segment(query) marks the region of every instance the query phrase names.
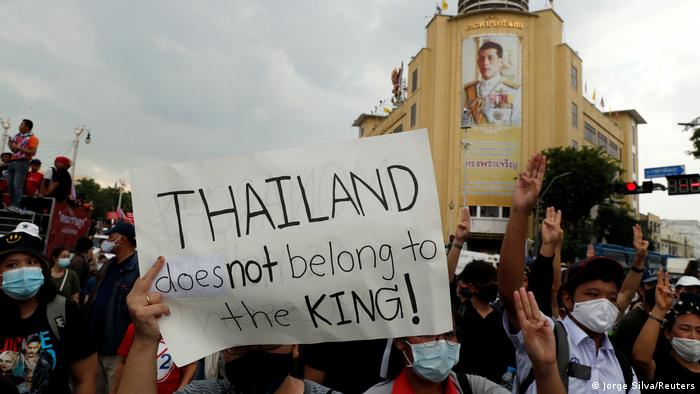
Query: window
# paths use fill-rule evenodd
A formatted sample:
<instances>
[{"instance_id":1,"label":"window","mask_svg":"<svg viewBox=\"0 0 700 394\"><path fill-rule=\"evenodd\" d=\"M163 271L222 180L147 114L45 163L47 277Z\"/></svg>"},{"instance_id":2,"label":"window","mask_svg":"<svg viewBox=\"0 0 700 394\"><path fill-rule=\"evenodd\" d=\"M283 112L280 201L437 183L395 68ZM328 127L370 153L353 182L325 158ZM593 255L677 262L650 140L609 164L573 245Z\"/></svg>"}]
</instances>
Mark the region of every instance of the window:
<instances>
[{"instance_id":1,"label":"window","mask_svg":"<svg viewBox=\"0 0 700 394\"><path fill-rule=\"evenodd\" d=\"M412 72L412 73L411 92L415 92L417 90L418 78L418 71L417 69Z\"/></svg>"},{"instance_id":2,"label":"window","mask_svg":"<svg viewBox=\"0 0 700 394\"><path fill-rule=\"evenodd\" d=\"M416 104L414 104L411 106L410 115L410 127L414 127L416 124Z\"/></svg>"},{"instance_id":3,"label":"window","mask_svg":"<svg viewBox=\"0 0 700 394\"><path fill-rule=\"evenodd\" d=\"M497 218L499 217L500 211L500 207L496 206L481 206L480 211L480 217Z\"/></svg>"},{"instance_id":4,"label":"window","mask_svg":"<svg viewBox=\"0 0 700 394\"><path fill-rule=\"evenodd\" d=\"M575 149L576 150L578 150L578 142L576 140L572 140L571 143L571 147Z\"/></svg>"},{"instance_id":5,"label":"window","mask_svg":"<svg viewBox=\"0 0 700 394\"><path fill-rule=\"evenodd\" d=\"M403 131L403 125L401 124L395 128L392 132L393 133L399 133Z\"/></svg>"},{"instance_id":6,"label":"window","mask_svg":"<svg viewBox=\"0 0 700 394\"><path fill-rule=\"evenodd\" d=\"M633 168L633 175L636 176L637 172L637 162L636 153L633 152L632 156Z\"/></svg>"},{"instance_id":7,"label":"window","mask_svg":"<svg viewBox=\"0 0 700 394\"><path fill-rule=\"evenodd\" d=\"M571 87L575 90L577 90L577 83L578 75L577 68L572 65L571 67L570 76L570 83Z\"/></svg>"},{"instance_id":8,"label":"window","mask_svg":"<svg viewBox=\"0 0 700 394\"><path fill-rule=\"evenodd\" d=\"M574 103L572 103L572 114L571 112L572 120L572 127L577 128L578 126L578 108L576 104Z\"/></svg>"},{"instance_id":9,"label":"window","mask_svg":"<svg viewBox=\"0 0 700 394\"><path fill-rule=\"evenodd\" d=\"M618 154L619 150L618 151L618 146L614 142L610 141L608 145L607 152L610 156L614 158L619 160L620 158Z\"/></svg>"},{"instance_id":10,"label":"window","mask_svg":"<svg viewBox=\"0 0 700 394\"><path fill-rule=\"evenodd\" d=\"M510 207L502 207L502 217L505 218L509 218L510 214Z\"/></svg>"},{"instance_id":11,"label":"window","mask_svg":"<svg viewBox=\"0 0 700 394\"><path fill-rule=\"evenodd\" d=\"M593 144L597 143L596 142L596 131L590 124L586 123L585 122L584 133L584 139L589 142Z\"/></svg>"},{"instance_id":12,"label":"window","mask_svg":"<svg viewBox=\"0 0 700 394\"><path fill-rule=\"evenodd\" d=\"M633 125L632 128L632 134L633 146L637 146L637 130L636 125Z\"/></svg>"},{"instance_id":13,"label":"window","mask_svg":"<svg viewBox=\"0 0 700 394\"><path fill-rule=\"evenodd\" d=\"M607 137L601 133L598 133L598 147L600 147L603 151L607 151L607 147L608 141Z\"/></svg>"},{"instance_id":14,"label":"window","mask_svg":"<svg viewBox=\"0 0 700 394\"><path fill-rule=\"evenodd\" d=\"M474 205L470 206L469 205L469 209L470 217L474 218L477 217L477 206L472 206Z\"/></svg>"}]
</instances>

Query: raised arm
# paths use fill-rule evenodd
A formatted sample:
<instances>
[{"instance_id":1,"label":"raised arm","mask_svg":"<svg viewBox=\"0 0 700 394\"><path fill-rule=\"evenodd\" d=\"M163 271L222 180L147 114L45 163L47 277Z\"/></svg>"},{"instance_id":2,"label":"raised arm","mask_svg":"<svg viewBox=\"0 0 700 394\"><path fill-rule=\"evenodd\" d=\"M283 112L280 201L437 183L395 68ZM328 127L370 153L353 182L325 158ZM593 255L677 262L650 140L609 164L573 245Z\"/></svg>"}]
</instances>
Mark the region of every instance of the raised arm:
<instances>
[{"instance_id":1,"label":"raised arm","mask_svg":"<svg viewBox=\"0 0 700 394\"><path fill-rule=\"evenodd\" d=\"M642 375L642 380L651 380L654 375L656 367L653 357L658 339L666 313L671 307L673 303L673 293L670 288L668 273L664 273L661 270L657 272L657 285L655 295L656 303L634 344L632 352L632 360L638 370Z\"/></svg>"},{"instance_id":2,"label":"raised arm","mask_svg":"<svg viewBox=\"0 0 700 394\"><path fill-rule=\"evenodd\" d=\"M617 299L617 305L623 313L629 305L632 298L640 285L643 271L645 266L649 242L643 239L641 225L637 224L633 227L634 241L634 247L636 251L635 257L630 269L623 283Z\"/></svg>"},{"instance_id":3,"label":"raised arm","mask_svg":"<svg viewBox=\"0 0 700 394\"><path fill-rule=\"evenodd\" d=\"M468 237L470 229L470 215L468 207L464 207L462 210L461 220L457 225L455 231L455 238L449 251L447 256L448 268L448 276L450 284L453 281L460 254L464 243Z\"/></svg>"},{"instance_id":4,"label":"raised arm","mask_svg":"<svg viewBox=\"0 0 700 394\"><path fill-rule=\"evenodd\" d=\"M513 293L521 287L524 273L524 248L529 214L537 201L541 188L546 166L546 157L537 153L529 160L526 170L519 175L515 185L511 210L500 254L500 262L498 270L498 281L499 293L503 298L511 325L513 329L519 329L514 303Z\"/></svg>"},{"instance_id":5,"label":"raised arm","mask_svg":"<svg viewBox=\"0 0 700 394\"><path fill-rule=\"evenodd\" d=\"M539 309L533 293L521 288L520 290L513 292L514 304L518 322L522 332L525 349L532 364L538 393L566 393L558 371L556 356L556 343L553 328L550 324L550 320L543 316Z\"/></svg>"},{"instance_id":6,"label":"raised arm","mask_svg":"<svg viewBox=\"0 0 700 394\"><path fill-rule=\"evenodd\" d=\"M145 275L137 280L127 298L127 303L135 328L134 340L126 361L117 394L144 393L157 393L156 379L157 373L155 359L157 355L158 346L161 336L158 323L158 319L163 315L170 315L170 310L166 305L161 303L160 293L149 292L152 283L158 273L166 262L162 256L158 259Z\"/></svg>"},{"instance_id":7,"label":"raised arm","mask_svg":"<svg viewBox=\"0 0 700 394\"><path fill-rule=\"evenodd\" d=\"M551 301L550 301L553 314L558 313L559 309L559 305L557 299L558 292L561 285L561 252L563 244L564 237L564 233L562 229L561 236L555 248L554 257L552 264L553 278L551 290ZM559 218L560 223L562 218Z\"/></svg>"}]
</instances>

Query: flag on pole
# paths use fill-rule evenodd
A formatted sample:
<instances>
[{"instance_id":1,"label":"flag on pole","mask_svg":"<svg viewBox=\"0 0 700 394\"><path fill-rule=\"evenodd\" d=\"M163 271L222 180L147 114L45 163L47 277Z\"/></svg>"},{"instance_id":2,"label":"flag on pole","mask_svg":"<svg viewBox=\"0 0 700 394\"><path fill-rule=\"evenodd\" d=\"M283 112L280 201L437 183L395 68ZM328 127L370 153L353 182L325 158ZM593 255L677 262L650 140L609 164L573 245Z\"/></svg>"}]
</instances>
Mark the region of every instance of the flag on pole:
<instances>
[{"instance_id":1,"label":"flag on pole","mask_svg":"<svg viewBox=\"0 0 700 394\"><path fill-rule=\"evenodd\" d=\"M593 92L592 99L592 100L595 105L596 99L596 92L595 87Z\"/></svg>"},{"instance_id":2,"label":"flag on pole","mask_svg":"<svg viewBox=\"0 0 700 394\"><path fill-rule=\"evenodd\" d=\"M601 98L600 104L603 109L605 108L605 105L604 98L602 95Z\"/></svg>"},{"instance_id":3,"label":"flag on pole","mask_svg":"<svg viewBox=\"0 0 700 394\"><path fill-rule=\"evenodd\" d=\"M443 11L446 11L448 8L448 4L446 0L443 0L441 6Z\"/></svg>"},{"instance_id":4,"label":"flag on pole","mask_svg":"<svg viewBox=\"0 0 700 394\"><path fill-rule=\"evenodd\" d=\"M384 106L383 111L388 114L389 113L392 111L387 107L385 107Z\"/></svg>"}]
</instances>

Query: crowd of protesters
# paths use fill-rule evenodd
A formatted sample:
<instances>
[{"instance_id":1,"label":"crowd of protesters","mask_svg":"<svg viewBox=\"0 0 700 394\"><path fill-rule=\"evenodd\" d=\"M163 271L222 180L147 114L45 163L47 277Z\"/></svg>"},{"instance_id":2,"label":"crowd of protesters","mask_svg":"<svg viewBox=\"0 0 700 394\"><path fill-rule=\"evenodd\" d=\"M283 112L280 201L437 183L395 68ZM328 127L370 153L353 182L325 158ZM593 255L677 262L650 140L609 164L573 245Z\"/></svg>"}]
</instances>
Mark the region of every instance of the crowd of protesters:
<instances>
[{"instance_id":1,"label":"crowd of protesters","mask_svg":"<svg viewBox=\"0 0 700 394\"><path fill-rule=\"evenodd\" d=\"M40 171L43 163L36 157L39 149L39 139L34 132L34 123L28 119L23 119L18 128L18 132L8 140L7 147L11 151L0 154L0 190L5 196L2 201L2 205L6 210L17 213L29 213L39 209L43 205L36 199L47 198L52 198L59 202L73 202L77 200L72 178L69 169L71 165L70 159L64 156L56 156L53 160L53 166L49 166L44 172Z\"/></svg>"},{"instance_id":2,"label":"crowd of protesters","mask_svg":"<svg viewBox=\"0 0 700 394\"><path fill-rule=\"evenodd\" d=\"M470 233L470 214L465 208L446 249L452 307L453 329L444 333L384 339L308 345L252 345L229 348L189 365L175 366L160 332L157 319L170 313L159 293L151 292L152 282L166 261L160 257L142 277L139 271L135 226L121 221L103 232L107 237L97 250L89 238L82 238L74 245L60 246L43 256L37 226L22 222L15 231L0 238L0 309L5 318L0 330L0 391L20 393L258 393L543 393L664 392L669 389L696 390L700 385L700 283L696 266L672 286L668 273L647 267L647 244L639 226L633 227L635 256L628 267L591 249L576 262L561 262L561 250L565 235L560 225L565 209L547 208L535 259L526 264L525 250L528 221L539 196L547 158L535 154L515 183L510 215L497 266L487 261L472 261L460 272L454 272Z\"/></svg>"}]
</instances>

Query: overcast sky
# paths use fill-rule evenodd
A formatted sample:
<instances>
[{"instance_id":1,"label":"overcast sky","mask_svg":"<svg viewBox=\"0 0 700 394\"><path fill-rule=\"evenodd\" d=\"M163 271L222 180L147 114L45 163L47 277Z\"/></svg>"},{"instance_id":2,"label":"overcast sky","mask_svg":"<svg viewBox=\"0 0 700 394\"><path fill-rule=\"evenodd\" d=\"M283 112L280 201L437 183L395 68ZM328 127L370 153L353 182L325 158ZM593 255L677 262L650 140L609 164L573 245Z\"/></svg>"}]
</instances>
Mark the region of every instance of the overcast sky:
<instances>
[{"instance_id":1,"label":"overcast sky","mask_svg":"<svg viewBox=\"0 0 700 394\"><path fill-rule=\"evenodd\" d=\"M240 153L356 138L358 130L350 125L359 113L369 112L380 99L390 96L390 69L409 59L425 44L425 27L438 1L420 0L280 0L258 1L212 1L84 2L72 1L49 2L1 1L0 8L0 117L12 119L12 134L21 118L32 118L41 141L39 157L47 162L57 155L70 156L74 127L81 123L92 129L92 145L80 144L76 176L91 176L108 185L127 175L127 169L157 162L169 163L235 155ZM676 123L700 116L698 94L700 90L697 16L700 12L700 2L693 0L652 1L556 0L555 9L565 21L565 40L584 60L583 80L588 82L589 95L595 89L613 109L635 108L649 123L640 127L640 168L684 164L689 173L700 171L700 163L684 153L690 148L689 137ZM657 192L641 197L642 212L651 211L665 218L700 219L700 196L673 196ZM532 11L542 9L548 0L529 1ZM450 0L448 14L456 13L458 0Z\"/></svg>"}]
</instances>

